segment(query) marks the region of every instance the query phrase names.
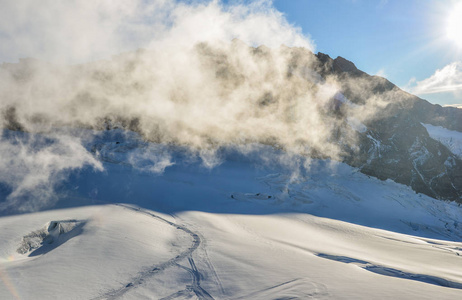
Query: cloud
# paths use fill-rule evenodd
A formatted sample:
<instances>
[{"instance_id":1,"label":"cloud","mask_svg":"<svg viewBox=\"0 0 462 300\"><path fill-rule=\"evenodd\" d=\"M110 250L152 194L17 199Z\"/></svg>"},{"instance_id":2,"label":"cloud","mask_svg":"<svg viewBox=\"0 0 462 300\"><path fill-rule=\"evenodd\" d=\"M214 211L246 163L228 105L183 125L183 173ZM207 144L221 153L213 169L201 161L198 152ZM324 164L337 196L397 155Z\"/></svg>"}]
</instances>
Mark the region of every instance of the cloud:
<instances>
[{"instance_id":1,"label":"cloud","mask_svg":"<svg viewBox=\"0 0 462 300\"><path fill-rule=\"evenodd\" d=\"M0 61L12 62L22 57L32 57L54 62L69 63L79 63L91 60L102 59L122 52L135 50L141 47L155 47L162 43L169 43L176 46L193 44L198 41L220 39L226 40L237 38L252 45L259 45L264 43L269 46L282 44L311 47L310 42L301 34L301 30L288 24L281 13L273 8L270 1L254 1L247 5L241 4L224 6L220 1L190 1L186 2L170 0L130 0L59 1L49 0L38 1L32 0L4 0L0 13ZM175 39L181 35L183 40Z\"/></svg>"},{"instance_id":2,"label":"cloud","mask_svg":"<svg viewBox=\"0 0 462 300\"><path fill-rule=\"evenodd\" d=\"M113 1L104 0L86 1L63 1L45 0L41 1L27 0L4 0L0 13L0 61L14 61L22 57L32 57L57 62L74 63L103 58L123 51L132 50L149 41L163 25L155 20L163 20L171 1L161 1L149 2L140 0L126 1L117 0Z\"/></svg>"},{"instance_id":3,"label":"cloud","mask_svg":"<svg viewBox=\"0 0 462 300\"><path fill-rule=\"evenodd\" d=\"M120 118L138 122L138 129L143 136L153 141L185 145L196 151L212 166L216 161L209 156L220 146L232 143L252 142L277 143L290 148L309 140L312 148L323 148L323 143L328 143L328 134L334 125L333 120L326 122L317 114L336 91L333 85L321 85L321 89L312 89L316 78L304 71L310 68L314 57L308 49L313 49L309 39L285 20L282 14L273 8L270 1L254 1L247 5L240 4L227 6L218 1L201 1L190 4L178 2L171 6L172 1L136 2L135 6L125 6L126 1L115 1L115 8L101 0L89 8L86 1L77 1L54 8L55 12L43 18L49 21L62 10L65 16L73 10L86 16L88 9L98 11L98 16L91 15L89 28L83 27L82 32L86 37L82 44L79 30L75 41L69 40L71 48L86 49L86 40L96 41L103 35L113 33L114 37L104 37L110 46L125 41L117 30L121 24L132 24L134 16L143 20L147 13L138 6L148 5L147 12L162 18L154 24L157 33L145 44L146 49L122 54L109 59L69 67L36 60L24 60L19 64L6 64L0 71L1 82L0 93L5 100L0 105L0 109L5 112L14 107L15 117L25 130L34 131L39 127L84 126L95 128L106 118ZM74 21L68 24L67 17L58 17L59 41L62 36L61 28L74 28ZM52 43L51 53L59 53L58 58L72 53ZM145 27L140 25L138 36L145 36ZM27 12L32 11L33 2L27 2ZM96 28L94 35L92 27L109 28L107 32ZM283 45L304 47L306 49L290 48ZM38 56L49 51L45 48ZM262 44L266 47L251 48ZM332 146L326 154L331 155Z\"/></svg>"},{"instance_id":4,"label":"cloud","mask_svg":"<svg viewBox=\"0 0 462 300\"><path fill-rule=\"evenodd\" d=\"M453 107L462 109L462 104L445 104L447 105L443 105L443 107Z\"/></svg>"},{"instance_id":5,"label":"cloud","mask_svg":"<svg viewBox=\"0 0 462 300\"><path fill-rule=\"evenodd\" d=\"M154 144L150 144L145 147L140 147L134 150L129 154L128 161L133 167L143 172L146 172L158 174L163 173L166 168L173 165L171 154L169 153L168 149L164 149L163 145Z\"/></svg>"},{"instance_id":6,"label":"cloud","mask_svg":"<svg viewBox=\"0 0 462 300\"><path fill-rule=\"evenodd\" d=\"M0 211L7 210L32 211L51 204L57 200L53 189L68 176L69 172L86 166L90 166L98 170L102 170L102 165L83 147L79 138L58 134L30 134L19 132L4 132L0 137L0 182L7 185L11 191L4 202L0 202Z\"/></svg>"},{"instance_id":7,"label":"cloud","mask_svg":"<svg viewBox=\"0 0 462 300\"><path fill-rule=\"evenodd\" d=\"M288 114L295 114L298 106L294 104L270 105L265 109L255 109L257 101L280 102L275 89L284 85L289 56L279 50L274 52L263 50L258 54L246 45L257 46L264 44L271 47L296 46L313 49L312 43L298 28L291 26L268 0L225 5L220 1L123 0L67 1L4 0L0 12L0 61L5 63L0 68L0 123L4 128L26 131L31 137L19 139L8 134L0 140L1 168L0 181L9 192L0 209L36 210L56 201L55 188L71 171L89 165L100 171L102 167L75 136L54 130L63 127L81 127L102 129L106 124L119 122L140 133L147 139L162 143L174 143L185 146L195 155L201 158L205 166L212 167L221 162L216 153L219 147L235 141L266 141L294 126L282 120ZM127 159L132 166L143 171L159 173L172 164L170 154L155 145L135 150ZM301 102L301 91L292 93Z\"/></svg>"},{"instance_id":8,"label":"cloud","mask_svg":"<svg viewBox=\"0 0 462 300\"><path fill-rule=\"evenodd\" d=\"M434 74L428 78L420 81L416 81L415 79L411 79L406 88L410 92L418 95L439 93L450 92L462 92L462 61L457 61L445 66L441 69L436 70Z\"/></svg>"},{"instance_id":9,"label":"cloud","mask_svg":"<svg viewBox=\"0 0 462 300\"><path fill-rule=\"evenodd\" d=\"M379 69L376 73L375 75L378 76L382 77L387 78L387 75L385 70L383 69Z\"/></svg>"},{"instance_id":10,"label":"cloud","mask_svg":"<svg viewBox=\"0 0 462 300\"><path fill-rule=\"evenodd\" d=\"M101 166L73 135L56 132L56 128L83 128L100 129L120 127L138 132L145 139L160 145L177 145L189 152L191 156L200 158L204 166L211 168L221 163L220 149L232 147L251 154L250 145L269 145L286 153L276 159L268 157L269 164L273 161L293 167L309 165L309 160L301 157L340 158L343 145L353 144L356 132L332 111L332 100L341 88L335 77L322 78L319 73L319 62L312 52L314 45L299 29L290 25L281 13L274 9L270 1L256 1L226 5L219 1L130 1L116 0L74 1L6 1L0 13L0 58L12 61L26 55L40 59L23 59L16 63L5 63L0 68L0 123L6 128L26 131L33 135L53 134L54 144L37 146L34 141L16 143L6 139L0 140L0 148L5 155L1 180L13 190L5 205L21 205L21 209L37 209L54 199L53 189L70 171L88 165L100 170ZM160 146L149 146L133 152L127 158L130 165L143 171L158 173L173 164L170 153ZM363 97L372 99L372 106L345 106L343 114L360 120L371 115L384 102L375 95L368 94ZM39 201L30 201L31 197L23 197L25 191L37 191ZM351 81L350 88L360 90L370 83ZM4 175L16 168L20 171L13 181ZM15 148L22 149L19 156L11 155Z\"/></svg>"}]
</instances>

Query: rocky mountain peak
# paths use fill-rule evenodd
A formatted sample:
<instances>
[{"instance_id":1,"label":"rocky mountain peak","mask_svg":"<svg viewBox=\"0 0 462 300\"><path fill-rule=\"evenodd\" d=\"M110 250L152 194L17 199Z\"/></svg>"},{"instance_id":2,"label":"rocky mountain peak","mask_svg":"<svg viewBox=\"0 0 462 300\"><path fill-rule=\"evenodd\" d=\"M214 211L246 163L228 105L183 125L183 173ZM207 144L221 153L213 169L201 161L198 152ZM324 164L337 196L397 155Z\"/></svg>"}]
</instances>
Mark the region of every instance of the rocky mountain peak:
<instances>
[{"instance_id":1,"label":"rocky mountain peak","mask_svg":"<svg viewBox=\"0 0 462 300\"><path fill-rule=\"evenodd\" d=\"M368 99L380 99L387 103L375 116L366 122L367 130L357 133L358 141L356 150L345 148L344 162L360 169L362 173L376 177L383 180L388 179L410 186L417 192L425 194L438 199L452 200L462 202L462 160L449 150L445 145L429 136L427 131L423 124L430 124L443 127L451 130L461 130L462 111L457 109L451 109L432 104L424 100L403 91L386 79L378 76L371 76L360 70L351 62L342 57L333 58L319 52L317 56L323 77L334 76L341 88L343 95L350 101L358 105L367 105Z\"/></svg>"},{"instance_id":2,"label":"rocky mountain peak","mask_svg":"<svg viewBox=\"0 0 462 300\"><path fill-rule=\"evenodd\" d=\"M334 59L335 66L336 65L339 69L340 71L347 72L354 72L358 70L354 63L340 56Z\"/></svg>"},{"instance_id":3,"label":"rocky mountain peak","mask_svg":"<svg viewBox=\"0 0 462 300\"><path fill-rule=\"evenodd\" d=\"M356 67L354 63L340 56L339 56L333 60L333 64L334 70L338 72L339 73L347 73L350 75L359 76L363 75L367 75L366 73L360 70Z\"/></svg>"}]
</instances>

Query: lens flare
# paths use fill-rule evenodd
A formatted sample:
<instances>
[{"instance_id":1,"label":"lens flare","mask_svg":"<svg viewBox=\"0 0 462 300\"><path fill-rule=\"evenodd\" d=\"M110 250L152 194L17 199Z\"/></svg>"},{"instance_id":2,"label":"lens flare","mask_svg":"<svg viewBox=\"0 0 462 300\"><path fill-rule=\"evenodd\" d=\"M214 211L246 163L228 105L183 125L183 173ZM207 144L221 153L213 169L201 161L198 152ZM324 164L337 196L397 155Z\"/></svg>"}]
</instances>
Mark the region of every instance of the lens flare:
<instances>
[{"instance_id":1,"label":"lens flare","mask_svg":"<svg viewBox=\"0 0 462 300\"><path fill-rule=\"evenodd\" d=\"M448 20L447 31L447 36L452 40L460 47L462 47L462 3L461 1L454 9L450 15Z\"/></svg>"},{"instance_id":2,"label":"lens flare","mask_svg":"<svg viewBox=\"0 0 462 300\"><path fill-rule=\"evenodd\" d=\"M3 272L0 265L0 284L2 284L6 287L13 297L14 299L19 300L20 298L18 293L5 270ZM9 258L8 260L10 260Z\"/></svg>"}]
</instances>

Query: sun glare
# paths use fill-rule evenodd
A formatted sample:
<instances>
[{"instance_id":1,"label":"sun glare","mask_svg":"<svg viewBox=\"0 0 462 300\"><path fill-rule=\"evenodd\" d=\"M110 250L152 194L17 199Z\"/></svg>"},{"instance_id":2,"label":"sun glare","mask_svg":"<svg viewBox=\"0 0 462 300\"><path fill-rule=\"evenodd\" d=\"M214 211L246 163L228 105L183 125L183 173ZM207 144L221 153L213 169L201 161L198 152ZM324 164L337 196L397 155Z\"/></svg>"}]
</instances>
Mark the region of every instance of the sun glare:
<instances>
[{"instance_id":1,"label":"sun glare","mask_svg":"<svg viewBox=\"0 0 462 300\"><path fill-rule=\"evenodd\" d=\"M454 9L450 15L448 21L447 33L448 37L454 41L456 42L459 47L462 47L462 3L459 3Z\"/></svg>"}]
</instances>

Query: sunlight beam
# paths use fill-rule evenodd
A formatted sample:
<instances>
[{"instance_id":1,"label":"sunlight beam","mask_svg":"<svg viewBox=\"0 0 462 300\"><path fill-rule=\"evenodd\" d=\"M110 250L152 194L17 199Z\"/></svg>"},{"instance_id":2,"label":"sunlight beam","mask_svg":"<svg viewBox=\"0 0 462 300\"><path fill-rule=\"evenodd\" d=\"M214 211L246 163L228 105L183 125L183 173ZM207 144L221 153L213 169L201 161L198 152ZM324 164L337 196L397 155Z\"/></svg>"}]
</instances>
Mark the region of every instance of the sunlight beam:
<instances>
[{"instance_id":1,"label":"sunlight beam","mask_svg":"<svg viewBox=\"0 0 462 300\"><path fill-rule=\"evenodd\" d=\"M450 15L448 20L447 31L447 36L452 40L460 47L462 47L462 3L459 3L454 9L452 13Z\"/></svg>"}]
</instances>

